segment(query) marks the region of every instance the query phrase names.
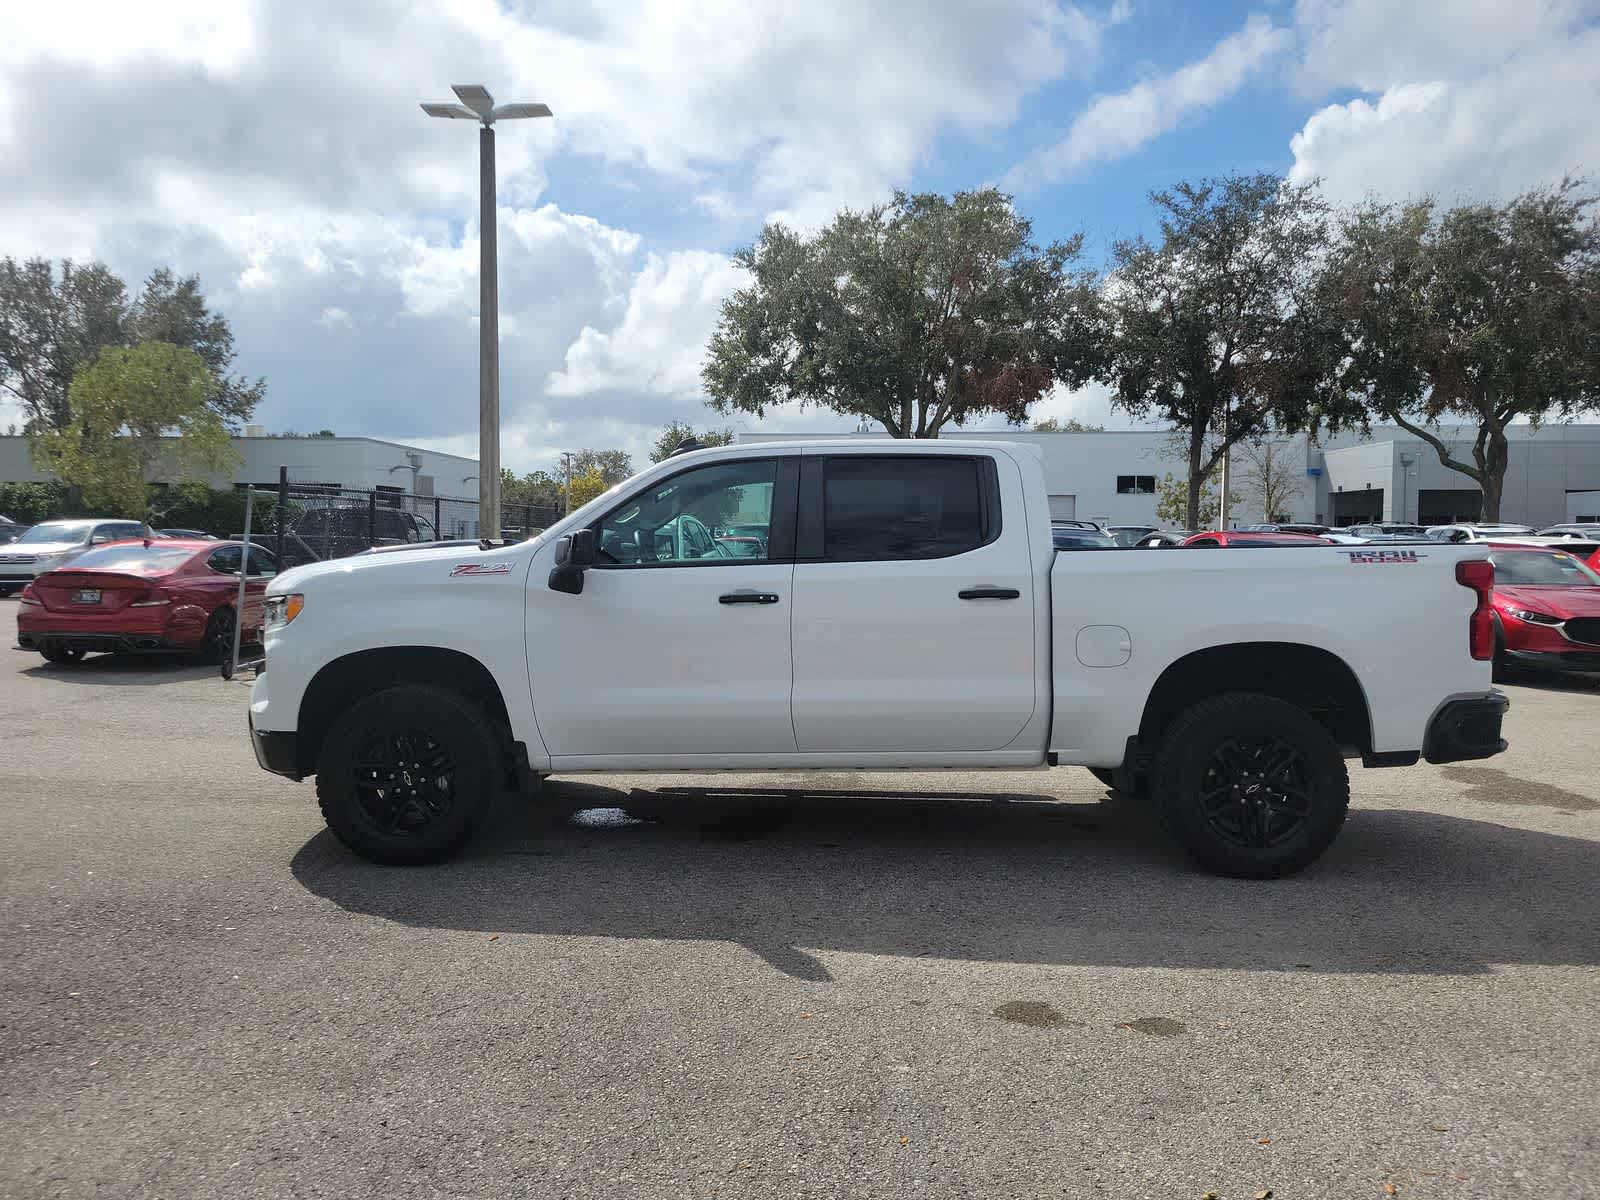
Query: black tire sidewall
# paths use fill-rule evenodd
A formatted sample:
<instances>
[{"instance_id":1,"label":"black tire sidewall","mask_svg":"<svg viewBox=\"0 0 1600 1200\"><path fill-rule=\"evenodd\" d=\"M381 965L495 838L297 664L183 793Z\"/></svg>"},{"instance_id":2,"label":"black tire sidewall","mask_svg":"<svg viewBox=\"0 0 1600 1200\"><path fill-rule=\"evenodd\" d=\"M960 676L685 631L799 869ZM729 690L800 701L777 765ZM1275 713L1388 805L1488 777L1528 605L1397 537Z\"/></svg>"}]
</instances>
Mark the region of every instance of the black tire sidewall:
<instances>
[{"instance_id":1,"label":"black tire sidewall","mask_svg":"<svg viewBox=\"0 0 1600 1200\"><path fill-rule=\"evenodd\" d=\"M1203 865L1220 874L1246 878L1276 878L1297 872L1325 852L1343 826L1348 810L1348 773L1341 752L1329 733L1314 718L1292 704L1262 695L1234 693L1200 703L1179 716L1168 731L1157 758L1155 784L1162 815L1180 844ZM1279 737L1296 747L1306 764L1313 801L1312 811L1289 839L1270 848L1239 847L1211 827L1198 801L1209 758L1219 744L1230 737Z\"/></svg>"},{"instance_id":2,"label":"black tire sidewall","mask_svg":"<svg viewBox=\"0 0 1600 1200\"><path fill-rule=\"evenodd\" d=\"M392 865L416 865L441 861L452 856L471 839L491 809L495 797L499 748L494 729L480 710L465 698L440 688L407 685L384 690L355 703L332 725L317 762L317 793L324 816L332 832L353 852L374 862ZM445 747L455 765L454 801L449 811L423 831L407 835L388 834L376 828L361 810L350 775L351 761L358 743L377 732L402 728L422 730Z\"/></svg>"}]
</instances>

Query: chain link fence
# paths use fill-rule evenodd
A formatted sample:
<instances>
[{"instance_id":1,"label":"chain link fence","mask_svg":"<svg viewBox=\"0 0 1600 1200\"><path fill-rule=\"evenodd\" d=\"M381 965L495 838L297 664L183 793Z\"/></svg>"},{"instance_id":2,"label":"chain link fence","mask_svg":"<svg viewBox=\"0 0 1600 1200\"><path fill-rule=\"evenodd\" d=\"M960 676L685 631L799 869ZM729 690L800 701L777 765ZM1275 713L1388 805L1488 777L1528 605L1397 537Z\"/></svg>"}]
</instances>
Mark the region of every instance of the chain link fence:
<instances>
[{"instance_id":1,"label":"chain link fence","mask_svg":"<svg viewBox=\"0 0 1600 1200\"><path fill-rule=\"evenodd\" d=\"M473 541L483 538L522 540L537 534L560 518L562 512L554 506L502 505L501 530L484 530L479 520L479 504L476 500L416 495L383 487L365 490L283 479L273 495L257 490L250 541L275 550L285 566L348 556L372 549L447 541ZM210 531L237 539L243 530Z\"/></svg>"}]
</instances>

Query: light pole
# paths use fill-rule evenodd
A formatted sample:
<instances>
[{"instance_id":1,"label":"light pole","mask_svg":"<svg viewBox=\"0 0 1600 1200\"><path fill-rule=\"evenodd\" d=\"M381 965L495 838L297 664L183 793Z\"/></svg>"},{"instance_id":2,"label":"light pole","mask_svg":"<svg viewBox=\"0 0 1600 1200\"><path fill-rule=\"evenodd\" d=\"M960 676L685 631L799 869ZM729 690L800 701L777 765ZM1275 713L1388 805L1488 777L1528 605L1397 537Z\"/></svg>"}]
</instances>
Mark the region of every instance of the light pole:
<instances>
[{"instance_id":1,"label":"light pole","mask_svg":"<svg viewBox=\"0 0 1600 1200\"><path fill-rule=\"evenodd\" d=\"M550 108L542 103L518 103L497 105L483 84L452 86L460 103L422 103L421 108L431 117L479 121L480 125L480 426L479 529L497 540L500 534L499 395L498 346L497 242L494 123L501 120L553 116Z\"/></svg>"}]
</instances>

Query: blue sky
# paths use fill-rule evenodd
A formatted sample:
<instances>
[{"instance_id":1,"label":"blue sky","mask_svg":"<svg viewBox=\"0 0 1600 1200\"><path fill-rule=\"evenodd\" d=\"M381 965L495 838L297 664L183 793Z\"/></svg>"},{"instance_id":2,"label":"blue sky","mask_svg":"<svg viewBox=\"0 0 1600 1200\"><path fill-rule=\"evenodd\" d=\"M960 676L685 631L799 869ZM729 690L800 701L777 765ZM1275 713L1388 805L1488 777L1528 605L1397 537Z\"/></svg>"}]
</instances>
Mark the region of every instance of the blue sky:
<instances>
[{"instance_id":1,"label":"blue sky","mask_svg":"<svg viewBox=\"0 0 1600 1200\"><path fill-rule=\"evenodd\" d=\"M162 263L196 273L235 327L241 370L269 377L258 420L272 430L331 428L476 452L476 149L472 125L427 120L416 103L449 98L449 83L483 80L503 99L546 100L556 119L505 126L499 138L504 461L520 471L551 465L565 448L619 446L639 455L667 419L708 423L697 368L721 301L741 281L727 259L771 218L813 228L842 206L866 206L899 189L948 191L996 182L1011 192L1043 241L1082 229L1096 263L1114 238L1150 229L1146 193L1188 177L1263 170L1322 179L1330 198L1499 195L1600 165L1600 125L1580 97L1600 96L1600 0L1309 0L1195 4L1164 0L813 0L805 6L744 0L502 0L169 0L144 6L62 0L12 11L0 50L0 153L12 169L0 194L0 253L100 258L133 280ZM1126 424L1093 388L1046 398L1038 413ZM832 414L785 410L745 429L838 430Z\"/></svg>"}]
</instances>

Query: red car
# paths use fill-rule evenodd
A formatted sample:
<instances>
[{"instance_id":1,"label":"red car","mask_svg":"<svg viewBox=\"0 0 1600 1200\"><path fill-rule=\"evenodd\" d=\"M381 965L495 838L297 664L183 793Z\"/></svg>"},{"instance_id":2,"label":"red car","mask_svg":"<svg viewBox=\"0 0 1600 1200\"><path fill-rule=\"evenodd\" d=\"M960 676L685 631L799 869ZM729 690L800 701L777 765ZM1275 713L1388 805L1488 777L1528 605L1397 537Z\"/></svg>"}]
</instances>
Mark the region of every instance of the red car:
<instances>
[{"instance_id":1,"label":"red car","mask_svg":"<svg viewBox=\"0 0 1600 1200\"><path fill-rule=\"evenodd\" d=\"M1195 533L1180 543L1180 547L1325 545L1329 544L1326 539L1314 535L1285 532L1256 532L1232 530Z\"/></svg>"},{"instance_id":2,"label":"red car","mask_svg":"<svg viewBox=\"0 0 1600 1200\"><path fill-rule=\"evenodd\" d=\"M42 573L23 590L17 616L19 647L36 650L52 663L78 662L88 652L177 650L204 653L219 659L231 653L241 568L245 547L238 542L163 540L117 542L90 549L62 567ZM242 640L259 641L266 583L277 571L269 551L250 546Z\"/></svg>"},{"instance_id":3,"label":"red car","mask_svg":"<svg viewBox=\"0 0 1600 1200\"><path fill-rule=\"evenodd\" d=\"M1496 629L1495 671L1499 677L1519 667L1542 669L1600 672L1600 574L1572 554L1541 548L1490 543L1489 551L1495 569L1492 598Z\"/></svg>"}]
</instances>

